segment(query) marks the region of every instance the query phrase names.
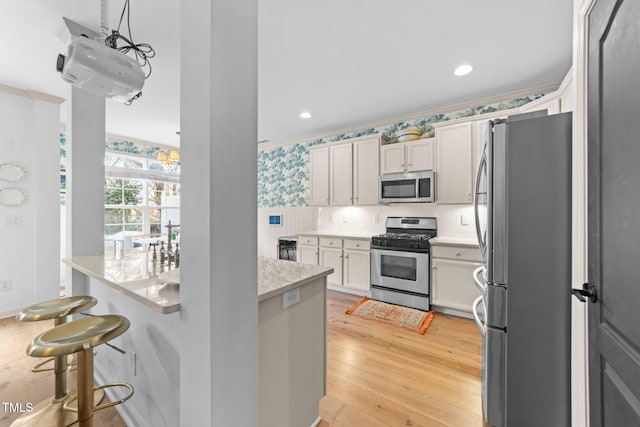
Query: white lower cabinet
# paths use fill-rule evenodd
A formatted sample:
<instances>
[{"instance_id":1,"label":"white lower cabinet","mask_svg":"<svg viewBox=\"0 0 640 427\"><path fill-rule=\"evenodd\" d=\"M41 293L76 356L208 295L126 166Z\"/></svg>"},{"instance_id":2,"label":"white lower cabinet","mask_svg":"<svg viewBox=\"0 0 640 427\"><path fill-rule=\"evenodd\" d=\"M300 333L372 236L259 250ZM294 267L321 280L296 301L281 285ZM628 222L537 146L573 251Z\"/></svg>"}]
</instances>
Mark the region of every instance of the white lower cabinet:
<instances>
[{"instance_id":1,"label":"white lower cabinet","mask_svg":"<svg viewBox=\"0 0 640 427\"><path fill-rule=\"evenodd\" d=\"M318 265L318 246L299 245L299 254L298 259L300 263L310 264L314 265Z\"/></svg>"},{"instance_id":2,"label":"white lower cabinet","mask_svg":"<svg viewBox=\"0 0 640 427\"><path fill-rule=\"evenodd\" d=\"M472 318L472 305L474 301L482 292L475 286L472 273L482 263L479 249L466 246L440 246L432 245L431 250L432 257L431 292L431 303L436 311Z\"/></svg>"},{"instance_id":3,"label":"white lower cabinet","mask_svg":"<svg viewBox=\"0 0 640 427\"><path fill-rule=\"evenodd\" d=\"M364 293L368 293L370 290L370 251L343 249L343 264L343 286L356 290L360 290Z\"/></svg>"},{"instance_id":4,"label":"white lower cabinet","mask_svg":"<svg viewBox=\"0 0 640 427\"><path fill-rule=\"evenodd\" d=\"M333 247L319 247L319 253L320 257L319 261L319 265L333 268L334 272L327 277L327 285L342 286L342 274L343 270L342 249Z\"/></svg>"},{"instance_id":5,"label":"white lower cabinet","mask_svg":"<svg viewBox=\"0 0 640 427\"><path fill-rule=\"evenodd\" d=\"M299 235L299 242L298 259L300 263L316 264L334 268L334 272L327 277L327 284L329 288L363 296L370 294L370 239L348 238L326 236L320 238L308 235Z\"/></svg>"}]
</instances>

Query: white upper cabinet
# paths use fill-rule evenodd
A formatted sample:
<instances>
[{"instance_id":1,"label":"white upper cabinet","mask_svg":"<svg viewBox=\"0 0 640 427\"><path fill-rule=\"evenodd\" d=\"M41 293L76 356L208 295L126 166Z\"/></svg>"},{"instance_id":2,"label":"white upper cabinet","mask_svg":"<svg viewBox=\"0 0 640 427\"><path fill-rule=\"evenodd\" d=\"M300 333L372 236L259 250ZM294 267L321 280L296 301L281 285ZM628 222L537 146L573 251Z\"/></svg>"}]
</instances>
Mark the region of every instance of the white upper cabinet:
<instances>
[{"instance_id":1,"label":"white upper cabinet","mask_svg":"<svg viewBox=\"0 0 640 427\"><path fill-rule=\"evenodd\" d=\"M435 138L427 138L406 143L407 169L408 172L418 171L433 170L433 146Z\"/></svg>"},{"instance_id":2,"label":"white upper cabinet","mask_svg":"<svg viewBox=\"0 0 640 427\"><path fill-rule=\"evenodd\" d=\"M333 142L321 147L313 147L309 148L310 158L310 173L311 187L310 202L312 206L374 205L378 205L379 159L380 141L386 137L380 134L375 134L351 139L346 141Z\"/></svg>"},{"instance_id":3,"label":"white upper cabinet","mask_svg":"<svg viewBox=\"0 0 640 427\"><path fill-rule=\"evenodd\" d=\"M397 143L393 144L383 145L380 147L381 169L381 174L398 173L403 173L405 170L405 149L404 143Z\"/></svg>"},{"instance_id":4,"label":"white upper cabinet","mask_svg":"<svg viewBox=\"0 0 640 427\"><path fill-rule=\"evenodd\" d=\"M348 144L334 145L330 146L330 164L329 171L330 193L329 197L331 205L349 205L353 204L353 175L352 144Z\"/></svg>"},{"instance_id":5,"label":"white upper cabinet","mask_svg":"<svg viewBox=\"0 0 640 427\"><path fill-rule=\"evenodd\" d=\"M324 206L329 205L329 147L321 147L310 150L310 204L313 206Z\"/></svg>"},{"instance_id":6,"label":"white upper cabinet","mask_svg":"<svg viewBox=\"0 0 640 427\"><path fill-rule=\"evenodd\" d=\"M441 204L472 204L472 185L473 181L472 174L472 122L465 122L436 128L436 201Z\"/></svg>"},{"instance_id":7,"label":"white upper cabinet","mask_svg":"<svg viewBox=\"0 0 640 427\"><path fill-rule=\"evenodd\" d=\"M381 165L381 174L400 173L433 170L433 144L434 138L426 138L418 140L401 143L383 145L380 147Z\"/></svg>"},{"instance_id":8,"label":"white upper cabinet","mask_svg":"<svg viewBox=\"0 0 640 427\"><path fill-rule=\"evenodd\" d=\"M353 205L378 205L379 149L379 138L375 138L361 140L353 143L353 188L354 196Z\"/></svg>"}]
</instances>

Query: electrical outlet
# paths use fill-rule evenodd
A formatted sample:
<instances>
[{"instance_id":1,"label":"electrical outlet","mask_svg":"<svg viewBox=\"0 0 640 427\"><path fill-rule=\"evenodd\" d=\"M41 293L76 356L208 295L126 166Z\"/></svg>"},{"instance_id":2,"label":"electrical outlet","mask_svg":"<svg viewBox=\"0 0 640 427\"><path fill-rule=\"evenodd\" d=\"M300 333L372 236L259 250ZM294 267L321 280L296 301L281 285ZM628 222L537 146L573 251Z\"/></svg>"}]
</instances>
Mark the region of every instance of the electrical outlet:
<instances>
[{"instance_id":1,"label":"electrical outlet","mask_svg":"<svg viewBox=\"0 0 640 427\"><path fill-rule=\"evenodd\" d=\"M299 303L300 299L300 288L296 288L283 294L282 295L282 309L286 309L291 306L296 304Z\"/></svg>"},{"instance_id":2,"label":"electrical outlet","mask_svg":"<svg viewBox=\"0 0 640 427\"><path fill-rule=\"evenodd\" d=\"M0 292L12 290L12 280L10 279L0 279Z\"/></svg>"},{"instance_id":3,"label":"electrical outlet","mask_svg":"<svg viewBox=\"0 0 640 427\"><path fill-rule=\"evenodd\" d=\"M131 351L127 351L126 355L128 366L129 372L134 376L136 376L137 372L136 371L136 353Z\"/></svg>"}]
</instances>

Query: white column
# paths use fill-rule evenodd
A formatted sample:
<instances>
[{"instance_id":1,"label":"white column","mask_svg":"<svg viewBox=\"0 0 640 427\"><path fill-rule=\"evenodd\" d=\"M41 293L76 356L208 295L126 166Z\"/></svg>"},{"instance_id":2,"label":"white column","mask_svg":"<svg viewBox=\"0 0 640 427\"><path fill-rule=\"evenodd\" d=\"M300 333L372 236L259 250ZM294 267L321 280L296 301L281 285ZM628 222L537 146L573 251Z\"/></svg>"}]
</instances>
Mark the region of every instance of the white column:
<instances>
[{"instance_id":1,"label":"white column","mask_svg":"<svg viewBox=\"0 0 640 427\"><path fill-rule=\"evenodd\" d=\"M194 0L181 3L181 183L181 307L180 412L181 426L258 426L257 248L256 227L257 194L257 0Z\"/></svg>"},{"instance_id":2,"label":"white column","mask_svg":"<svg viewBox=\"0 0 640 427\"><path fill-rule=\"evenodd\" d=\"M66 256L87 255L96 255L104 253L104 163L105 141L105 99L72 86L69 109L67 131L68 160L67 181L67 223ZM85 284L86 276L67 267L67 287L71 284L71 290L67 295L79 295L86 293Z\"/></svg>"}]
</instances>

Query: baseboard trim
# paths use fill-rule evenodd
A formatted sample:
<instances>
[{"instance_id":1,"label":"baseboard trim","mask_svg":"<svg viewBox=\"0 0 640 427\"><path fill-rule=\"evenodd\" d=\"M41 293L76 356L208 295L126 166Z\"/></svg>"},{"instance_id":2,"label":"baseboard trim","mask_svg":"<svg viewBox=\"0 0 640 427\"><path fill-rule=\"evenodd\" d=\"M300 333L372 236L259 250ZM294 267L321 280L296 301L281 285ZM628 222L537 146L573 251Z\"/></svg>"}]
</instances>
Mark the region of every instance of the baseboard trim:
<instances>
[{"instance_id":1,"label":"baseboard trim","mask_svg":"<svg viewBox=\"0 0 640 427\"><path fill-rule=\"evenodd\" d=\"M0 312L0 319L3 319L11 317L15 317L20 311L20 309L10 309L12 310L8 310Z\"/></svg>"},{"instance_id":2,"label":"baseboard trim","mask_svg":"<svg viewBox=\"0 0 640 427\"><path fill-rule=\"evenodd\" d=\"M319 416L310 427L317 427L319 425L322 420Z\"/></svg>"},{"instance_id":3,"label":"baseboard trim","mask_svg":"<svg viewBox=\"0 0 640 427\"><path fill-rule=\"evenodd\" d=\"M327 284L327 289L339 292L345 293L362 297L367 296L371 297L370 296L370 292L348 288L349 287L340 286L336 286L331 284Z\"/></svg>"},{"instance_id":4,"label":"baseboard trim","mask_svg":"<svg viewBox=\"0 0 640 427\"><path fill-rule=\"evenodd\" d=\"M431 305L431 310L434 311L438 313L442 313L448 315L452 315L469 319L473 319L473 315L470 313L463 311L455 309Z\"/></svg>"},{"instance_id":5,"label":"baseboard trim","mask_svg":"<svg viewBox=\"0 0 640 427\"><path fill-rule=\"evenodd\" d=\"M125 425L142 427L149 426L143 420L134 408L129 405L126 402L114 407L122 419ZM97 366L94 366L94 383L101 385L113 382L107 378L107 376L103 374ZM108 398L112 401L118 400L120 398L116 396L114 389L108 388L104 390Z\"/></svg>"}]
</instances>

